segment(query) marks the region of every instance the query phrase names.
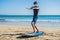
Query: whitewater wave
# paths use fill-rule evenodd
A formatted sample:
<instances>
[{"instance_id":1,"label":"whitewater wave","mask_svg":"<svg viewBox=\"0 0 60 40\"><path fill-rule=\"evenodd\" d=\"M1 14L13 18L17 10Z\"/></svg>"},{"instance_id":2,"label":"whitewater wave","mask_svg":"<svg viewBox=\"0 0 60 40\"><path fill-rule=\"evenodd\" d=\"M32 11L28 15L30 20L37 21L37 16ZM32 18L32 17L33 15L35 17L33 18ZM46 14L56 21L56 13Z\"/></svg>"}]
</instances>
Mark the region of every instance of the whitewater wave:
<instances>
[{"instance_id":1,"label":"whitewater wave","mask_svg":"<svg viewBox=\"0 0 60 40\"><path fill-rule=\"evenodd\" d=\"M3 21L8 22L16 22L27 21L25 22L29 21L32 21L32 19L0 19L0 22L5 22ZM60 22L60 20L48 20L44 19L46 20L40 19L36 20L39 22L39 21L42 22Z\"/></svg>"}]
</instances>

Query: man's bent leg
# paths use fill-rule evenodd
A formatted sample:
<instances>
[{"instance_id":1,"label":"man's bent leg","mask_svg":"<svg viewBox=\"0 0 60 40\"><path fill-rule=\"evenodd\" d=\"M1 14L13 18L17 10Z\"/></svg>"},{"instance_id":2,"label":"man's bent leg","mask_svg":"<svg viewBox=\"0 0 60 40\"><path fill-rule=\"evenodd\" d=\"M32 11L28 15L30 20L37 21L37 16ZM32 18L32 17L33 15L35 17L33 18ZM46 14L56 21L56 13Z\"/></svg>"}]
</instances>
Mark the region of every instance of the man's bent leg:
<instances>
[{"instance_id":1,"label":"man's bent leg","mask_svg":"<svg viewBox=\"0 0 60 40\"><path fill-rule=\"evenodd\" d=\"M38 33L40 31L38 29L35 25L35 27Z\"/></svg>"},{"instance_id":2,"label":"man's bent leg","mask_svg":"<svg viewBox=\"0 0 60 40\"><path fill-rule=\"evenodd\" d=\"M33 21L31 24L33 28L33 32L35 32L35 25Z\"/></svg>"}]
</instances>

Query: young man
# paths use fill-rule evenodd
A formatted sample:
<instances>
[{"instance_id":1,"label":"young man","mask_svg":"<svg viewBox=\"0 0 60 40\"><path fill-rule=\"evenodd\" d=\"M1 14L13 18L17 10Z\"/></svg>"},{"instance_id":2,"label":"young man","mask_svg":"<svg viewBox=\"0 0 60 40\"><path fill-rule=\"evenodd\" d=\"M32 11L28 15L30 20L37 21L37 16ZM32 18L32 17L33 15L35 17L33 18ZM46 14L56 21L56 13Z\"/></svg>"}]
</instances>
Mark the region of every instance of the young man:
<instances>
[{"instance_id":1,"label":"young man","mask_svg":"<svg viewBox=\"0 0 60 40\"><path fill-rule=\"evenodd\" d=\"M34 6L30 8L26 8L26 9L30 9L28 10L33 9L34 15L33 14L33 19L31 23L31 24L33 28L33 32L34 34L36 28L36 32L40 32L39 31L36 26L37 25L35 25L38 18L38 11L39 13L38 3L36 1L32 4L34 4Z\"/></svg>"}]
</instances>

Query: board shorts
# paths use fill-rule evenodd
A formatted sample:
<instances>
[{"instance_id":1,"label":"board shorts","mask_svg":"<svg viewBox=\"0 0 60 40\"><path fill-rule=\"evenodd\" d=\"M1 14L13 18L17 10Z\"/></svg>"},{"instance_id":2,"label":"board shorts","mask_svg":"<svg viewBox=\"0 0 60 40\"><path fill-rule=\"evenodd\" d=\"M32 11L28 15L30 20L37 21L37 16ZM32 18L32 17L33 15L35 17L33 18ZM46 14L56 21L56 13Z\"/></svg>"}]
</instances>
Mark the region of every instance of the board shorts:
<instances>
[{"instance_id":1,"label":"board shorts","mask_svg":"<svg viewBox=\"0 0 60 40\"><path fill-rule=\"evenodd\" d=\"M33 21L36 25L36 22L38 18L38 16L33 16L33 18L32 23Z\"/></svg>"}]
</instances>

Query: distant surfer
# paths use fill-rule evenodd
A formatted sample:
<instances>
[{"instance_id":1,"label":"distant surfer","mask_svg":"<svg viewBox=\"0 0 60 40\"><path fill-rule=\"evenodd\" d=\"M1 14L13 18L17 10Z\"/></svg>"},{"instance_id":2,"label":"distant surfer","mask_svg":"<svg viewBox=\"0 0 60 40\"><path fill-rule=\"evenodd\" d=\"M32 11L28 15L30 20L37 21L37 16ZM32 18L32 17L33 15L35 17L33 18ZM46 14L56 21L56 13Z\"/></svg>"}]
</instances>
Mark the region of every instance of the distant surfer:
<instances>
[{"instance_id":1,"label":"distant surfer","mask_svg":"<svg viewBox=\"0 0 60 40\"><path fill-rule=\"evenodd\" d=\"M31 23L33 30L33 32L31 33L39 32L39 31L35 24L36 24L36 22L38 18L38 14L39 10L37 1L36 1L32 4L34 4L34 6L30 8L25 8L30 10L31 9L32 9L34 14L33 17L33 19ZM36 32L35 30L36 28Z\"/></svg>"}]
</instances>

